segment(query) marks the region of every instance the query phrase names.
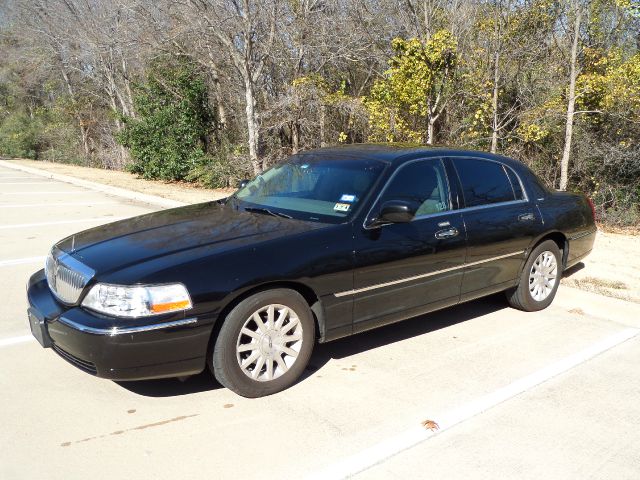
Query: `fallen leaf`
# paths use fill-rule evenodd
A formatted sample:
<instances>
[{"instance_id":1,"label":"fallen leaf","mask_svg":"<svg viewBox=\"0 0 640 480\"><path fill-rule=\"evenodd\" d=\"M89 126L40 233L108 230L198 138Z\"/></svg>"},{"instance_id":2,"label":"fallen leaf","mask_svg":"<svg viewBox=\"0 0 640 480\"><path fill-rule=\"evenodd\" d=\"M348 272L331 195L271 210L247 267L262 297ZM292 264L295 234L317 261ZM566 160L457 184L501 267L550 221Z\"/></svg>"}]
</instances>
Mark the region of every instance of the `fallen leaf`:
<instances>
[{"instance_id":1,"label":"fallen leaf","mask_svg":"<svg viewBox=\"0 0 640 480\"><path fill-rule=\"evenodd\" d=\"M422 426L434 432L440 429L439 425L434 421L432 420L426 420L422 422Z\"/></svg>"}]
</instances>

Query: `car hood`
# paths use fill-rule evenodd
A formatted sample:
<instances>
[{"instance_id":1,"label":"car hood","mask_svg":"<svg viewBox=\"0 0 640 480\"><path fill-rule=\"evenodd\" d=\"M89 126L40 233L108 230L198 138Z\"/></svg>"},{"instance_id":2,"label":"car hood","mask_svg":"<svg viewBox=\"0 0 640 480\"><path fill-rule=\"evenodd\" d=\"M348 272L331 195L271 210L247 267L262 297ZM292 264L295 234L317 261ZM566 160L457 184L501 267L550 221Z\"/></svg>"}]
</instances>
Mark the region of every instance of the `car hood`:
<instances>
[{"instance_id":1,"label":"car hood","mask_svg":"<svg viewBox=\"0 0 640 480\"><path fill-rule=\"evenodd\" d=\"M91 268L98 274L110 272L157 258L190 251L204 256L286 236L294 235L328 226L324 224L277 217L266 214L245 212L217 202L209 202L152 213L104 225L77 233L59 242L56 246L63 251L70 254Z\"/></svg>"}]
</instances>

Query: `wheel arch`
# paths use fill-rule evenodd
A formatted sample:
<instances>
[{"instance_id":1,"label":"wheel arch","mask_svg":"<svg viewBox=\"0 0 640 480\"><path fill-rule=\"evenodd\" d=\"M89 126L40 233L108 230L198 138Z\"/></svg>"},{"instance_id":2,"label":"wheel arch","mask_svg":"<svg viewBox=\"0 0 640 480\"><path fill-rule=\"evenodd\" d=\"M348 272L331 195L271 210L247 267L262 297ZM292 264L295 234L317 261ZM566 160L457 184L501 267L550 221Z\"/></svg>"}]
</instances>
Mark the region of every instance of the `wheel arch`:
<instances>
[{"instance_id":1,"label":"wheel arch","mask_svg":"<svg viewBox=\"0 0 640 480\"><path fill-rule=\"evenodd\" d=\"M207 355L209 356L214 342L227 315L241 302L247 298L257 293L268 290L283 288L293 290L299 293L306 300L313 315L316 331L316 340L323 340L325 333L325 320L324 309L320 299L312 288L302 283L293 281L274 281L252 287L237 293L227 301L223 308L221 309L212 331Z\"/></svg>"},{"instance_id":2,"label":"wheel arch","mask_svg":"<svg viewBox=\"0 0 640 480\"><path fill-rule=\"evenodd\" d=\"M567 237L562 232L558 231L551 231L553 232L548 232L537 238L531 245L529 249L529 252L533 251L538 245L545 241L550 240L554 241L562 253L562 269L564 270L566 266L568 257L569 249L569 243Z\"/></svg>"}]
</instances>

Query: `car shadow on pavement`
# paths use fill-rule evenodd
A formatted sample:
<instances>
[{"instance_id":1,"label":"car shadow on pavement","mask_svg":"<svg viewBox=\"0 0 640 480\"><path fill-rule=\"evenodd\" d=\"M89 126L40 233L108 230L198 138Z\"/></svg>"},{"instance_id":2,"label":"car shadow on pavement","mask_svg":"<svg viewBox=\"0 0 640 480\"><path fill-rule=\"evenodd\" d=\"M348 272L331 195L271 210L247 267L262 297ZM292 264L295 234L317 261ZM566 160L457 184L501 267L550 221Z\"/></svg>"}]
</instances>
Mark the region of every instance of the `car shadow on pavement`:
<instances>
[{"instance_id":1,"label":"car shadow on pavement","mask_svg":"<svg viewBox=\"0 0 640 480\"><path fill-rule=\"evenodd\" d=\"M366 351L378 348L438 330L507 308L509 308L503 293L493 295L406 320L323 344L317 344L305 372L299 381L303 381L323 367L330 359L342 359Z\"/></svg>"},{"instance_id":2,"label":"car shadow on pavement","mask_svg":"<svg viewBox=\"0 0 640 480\"><path fill-rule=\"evenodd\" d=\"M154 397L169 397L193 394L225 388L215 380L207 368L199 374L188 377L182 381L176 378L122 382L114 382L123 388L141 396Z\"/></svg>"},{"instance_id":3,"label":"car shadow on pavement","mask_svg":"<svg viewBox=\"0 0 640 480\"><path fill-rule=\"evenodd\" d=\"M302 382L319 370L332 359L341 359L366 351L378 348L464 322L508 307L504 294L500 293L452 307L372 330L324 344L317 344L307 367L298 382ZM183 381L174 378L154 380L123 382L114 382L125 389L142 396L159 398L195 394L225 388L217 382L206 368L202 373L189 377Z\"/></svg>"}]
</instances>

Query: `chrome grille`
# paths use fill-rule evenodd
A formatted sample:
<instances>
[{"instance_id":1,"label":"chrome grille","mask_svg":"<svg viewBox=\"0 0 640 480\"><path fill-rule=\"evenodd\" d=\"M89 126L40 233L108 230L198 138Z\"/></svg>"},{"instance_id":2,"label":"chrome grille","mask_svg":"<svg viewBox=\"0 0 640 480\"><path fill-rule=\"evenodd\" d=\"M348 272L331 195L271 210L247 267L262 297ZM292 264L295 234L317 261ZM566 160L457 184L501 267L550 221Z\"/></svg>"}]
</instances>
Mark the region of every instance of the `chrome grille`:
<instances>
[{"instance_id":1,"label":"chrome grille","mask_svg":"<svg viewBox=\"0 0 640 480\"><path fill-rule=\"evenodd\" d=\"M54 248L46 259L45 270L47 281L50 289L58 299L67 304L73 304L77 302L81 294L83 289L93 276L95 272L69 255L56 248Z\"/></svg>"}]
</instances>

